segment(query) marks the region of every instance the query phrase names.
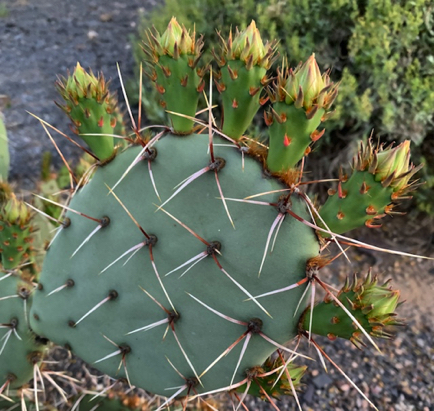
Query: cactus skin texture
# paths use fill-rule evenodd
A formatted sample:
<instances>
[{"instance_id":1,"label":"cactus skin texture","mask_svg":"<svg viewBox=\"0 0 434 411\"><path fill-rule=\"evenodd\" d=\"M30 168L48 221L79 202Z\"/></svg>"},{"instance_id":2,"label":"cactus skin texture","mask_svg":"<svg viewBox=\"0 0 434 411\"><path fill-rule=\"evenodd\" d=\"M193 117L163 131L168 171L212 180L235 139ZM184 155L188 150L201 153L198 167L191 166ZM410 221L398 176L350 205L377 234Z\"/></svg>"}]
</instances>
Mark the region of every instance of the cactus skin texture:
<instances>
[{"instance_id":1,"label":"cactus skin texture","mask_svg":"<svg viewBox=\"0 0 434 411\"><path fill-rule=\"evenodd\" d=\"M92 180L75 195L70 207L95 218L110 217L110 224L102 229L71 259L72 254L97 225L94 221L67 212L72 224L60 233L47 253L41 280L44 289L36 291L32 312L40 319L31 323L35 331L60 345L68 344L77 355L91 364L113 351L113 346L105 341L101 334L105 335L117 344L131 347L126 360L131 383L162 395L167 395L165 388L185 383L168 363L166 356L185 377L196 377L170 331L162 341L165 325L148 331L125 335L132 331L168 317L139 287L144 288L168 310L173 310L158 281L150 260L148 247L144 247L124 266L127 256L102 273L105 268L130 248L144 241L143 235L107 188L114 186L138 153L139 148L132 148L117 156L112 162L97 170ZM242 301L249 297L221 271L210 255L179 278L184 269L165 277L167 273L191 258L206 251L207 247L161 210L156 212L158 200L148 177L147 164L142 162L133 169L114 191L147 233L157 236L158 240L152 251L157 269L169 297L180 316L173 328L198 374L202 373L217 357L246 331L246 326L235 324L221 318L198 303L189 294L216 310L243 322L259 317L263 323L262 330L268 336L281 344L297 335L297 319L281 313L294 312L304 287L293 290L290 298L284 293L261 299L261 303L273 318L272 319L252 301ZM164 206L164 210L172 214L208 242L220 241L222 257L216 257L227 272L254 296L304 279L306 261L318 255L319 247L314 233L298 220L288 218L283 222L272 254L267 255L262 272L258 278L262 255L269 229L279 212L273 207L260 207L250 204L230 203L229 208L236 230L231 225L227 217L216 185L214 172L210 171L195 180ZM208 135L189 135L181 138L168 134L155 144L159 154L151 165L161 199L169 198L173 192L173 185L209 164ZM246 158L244 172L241 171L241 158L236 149L215 146L215 155L225 159L226 164L218 173L225 196L241 198L253 193L281 189L282 185L277 180L261 178L261 165L251 158ZM198 392L229 386L241 348L240 344L201 378L204 387L196 386ZM245 379L244 370L261 365L276 348L258 335L253 334L234 381ZM115 376L121 358L115 358L96 364L102 371ZM108 301L76 326L71 326L93 307L109 296L113 289L118 297ZM292 210L309 219L304 203L299 197L292 197ZM74 280L74 285L46 298L48 293L69 280ZM276 195L270 195L269 199L276 202ZM262 221L257 226L250 221Z\"/></svg>"},{"instance_id":2,"label":"cactus skin texture","mask_svg":"<svg viewBox=\"0 0 434 411\"><path fill-rule=\"evenodd\" d=\"M368 333L375 337L388 339L392 336L384 327L404 325L403 321L396 318L395 311L397 307L400 294L398 290L393 290L389 285L390 280L379 286L377 277L372 278L371 270L363 281L358 281L355 275L352 283L348 280L337 295L338 299L352 314ZM311 314L312 318L312 326L311 331L316 334L327 336L331 340L338 338L349 339L356 347L360 348L365 345L362 339L362 333L339 305L327 296L324 301L314 307L313 312L309 306L302 315L299 326L304 330L308 331Z\"/></svg>"},{"instance_id":3,"label":"cactus skin texture","mask_svg":"<svg viewBox=\"0 0 434 411\"><path fill-rule=\"evenodd\" d=\"M35 364L39 363L42 359L45 348L44 340L39 338L29 329L28 324L29 308L32 301L32 297L31 292L33 288L32 284L26 280L20 271L16 270L13 274L9 275L0 272L0 333L2 340L0 348L0 387L7 383L8 388L12 389L20 387L28 382L32 378Z\"/></svg>"}]
</instances>

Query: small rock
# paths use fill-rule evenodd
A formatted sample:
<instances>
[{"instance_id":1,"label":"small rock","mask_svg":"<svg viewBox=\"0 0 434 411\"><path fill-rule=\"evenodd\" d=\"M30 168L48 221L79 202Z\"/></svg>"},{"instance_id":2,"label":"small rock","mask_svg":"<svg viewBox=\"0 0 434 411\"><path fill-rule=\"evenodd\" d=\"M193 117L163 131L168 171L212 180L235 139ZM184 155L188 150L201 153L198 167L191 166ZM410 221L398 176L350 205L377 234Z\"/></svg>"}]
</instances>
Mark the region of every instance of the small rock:
<instances>
[{"instance_id":1,"label":"small rock","mask_svg":"<svg viewBox=\"0 0 434 411\"><path fill-rule=\"evenodd\" d=\"M87 36L89 40L93 40L98 37L98 33L96 31L92 30L90 30L89 32L88 30Z\"/></svg>"},{"instance_id":2,"label":"small rock","mask_svg":"<svg viewBox=\"0 0 434 411\"><path fill-rule=\"evenodd\" d=\"M422 348L426 347L425 346L425 341L423 339L419 338L417 338L416 341L417 345Z\"/></svg>"},{"instance_id":3,"label":"small rock","mask_svg":"<svg viewBox=\"0 0 434 411\"><path fill-rule=\"evenodd\" d=\"M313 379L313 382L318 389L320 389L325 387L331 384L333 381L328 375L323 373L319 375Z\"/></svg>"},{"instance_id":4,"label":"small rock","mask_svg":"<svg viewBox=\"0 0 434 411\"><path fill-rule=\"evenodd\" d=\"M100 15L100 21L105 22L107 22L112 21L113 17L114 16L110 13L104 13Z\"/></svg>"}]
</instances>

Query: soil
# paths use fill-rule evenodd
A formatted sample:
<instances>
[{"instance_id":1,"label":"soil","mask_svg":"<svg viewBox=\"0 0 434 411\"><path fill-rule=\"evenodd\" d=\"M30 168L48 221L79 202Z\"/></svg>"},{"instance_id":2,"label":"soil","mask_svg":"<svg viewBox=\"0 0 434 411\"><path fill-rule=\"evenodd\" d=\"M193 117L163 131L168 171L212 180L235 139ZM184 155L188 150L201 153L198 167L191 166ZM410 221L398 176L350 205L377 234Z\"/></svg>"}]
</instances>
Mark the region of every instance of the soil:
<instances>
[{"instance_id":1,"label":"soil","mask_svg":"<svg viewBox=\"0 0 434 411\"><path fill-rule=\"evenodd\" d=\"M63 112L52 104L59 98L53 86L58 74L64 75L75 66L77 60L85 68L90 67L96 72L102 70L107 78L112 78L114 89L120 88L115 63L119 62L124 78L133 77L133 61L130 38L135 31L139 14L147 12L156 4L149 0L129 0L125 2L106 0L75 0L71 1L49 0L6 0L0 14L0 106L4 114L10 142L11 162L10 178L21 188L32 189L39 178L42 152L55 150L38 121L26 112L32 112L64 132L69 132ZM319 339L325 350L340 364L346 364L345 370L382 411L434 411L434 319L433 306L434 284L434 264L430 260L400 256L363 249L349 251L352 265L341 258L323 272L322 278L337 284L357 270L362 276L370 267L384 279L392 276L394 288L399 288L406 303L400 307L399 314L407 319L408 326L400 330L392 344L380 343L384 356L378 355L372 347L360 352L345 341L330 342L326 339ZM362 229L350 236L377 246L434 257L434 222L430 219L410 210L408 218L398 216L377 231ZM318 364L313 366L305 380L304 393L300 395L304 410L368 410L367 402L355 391L344 377L331 367L328 374ZM60 136L55 136L57 143L67 158L78 157L79 151ZM268 404L253 399L247 403L250 410L273 408ZM277 403L281 409L295 409L292 400L284 400ZM314 351L305 344L305 349L313 355ZM57 167L61 160L55 155Z\"/></svg>"}]
</instances>

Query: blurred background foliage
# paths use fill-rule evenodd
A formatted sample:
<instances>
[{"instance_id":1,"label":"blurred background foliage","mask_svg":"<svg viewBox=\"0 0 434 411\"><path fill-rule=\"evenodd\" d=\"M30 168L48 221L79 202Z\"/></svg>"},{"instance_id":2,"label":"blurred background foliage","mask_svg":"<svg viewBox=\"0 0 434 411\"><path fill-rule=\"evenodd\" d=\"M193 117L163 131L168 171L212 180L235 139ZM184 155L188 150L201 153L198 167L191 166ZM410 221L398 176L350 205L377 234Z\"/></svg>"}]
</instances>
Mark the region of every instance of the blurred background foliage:
<instances>
[{"instance_id":1,"label":"blurred background foliage","mask_svg":"<svg viewBox=\"0 0 434 411\"><path fill-rule=\"evenodd\" d=\"M294 67L314 53L321 69L330 69L332 81L342 81L338 97L334 105L336 112L326 124L326 134L321 140L321 159L313 157L319 172L337 168L332 163L350 160L358 140L365 139L374 129L374 136L384 141L411 139L413 143L414 161L425 162L424 172L425 188L419 191L418 205L423 211L434 212L434 2L427 0L313 0L309 1L301 0L191 0L187 2L176 0L168 0L141 17L137 38L132 42L138 71L139 63L146 59L140 45L146 38L145 32L153 26L160 32L164 31L170 18L174 16L189 29L195 26L196 32L204 35L207 50L218 48L219 40L215 28L230 26L244 28L255 18L264 40L280 38L279 51L282 57L287 57L289 65ZM158 97L149 82L145 81L146 92L143 101L148 118L160 123L164 117L164 111L158 103ZM262 134L265 126L259 118L255 128L250 131L256 134ZM130 82L130 95L138 96L138 85L134 88ZM336 160L336 153L348 144L349 148ZM211 55L208 51L203 61L211 60Z\"/></svg>"}]
</instances>

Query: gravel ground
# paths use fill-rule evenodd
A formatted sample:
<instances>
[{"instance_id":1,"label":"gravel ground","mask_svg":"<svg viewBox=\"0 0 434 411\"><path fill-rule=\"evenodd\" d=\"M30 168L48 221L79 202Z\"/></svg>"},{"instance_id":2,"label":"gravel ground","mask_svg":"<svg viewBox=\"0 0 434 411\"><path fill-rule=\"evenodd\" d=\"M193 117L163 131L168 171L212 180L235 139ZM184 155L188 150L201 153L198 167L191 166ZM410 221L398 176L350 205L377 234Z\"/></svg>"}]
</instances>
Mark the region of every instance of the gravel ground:
<instances>
[{"instance_id":1,"label":"gravel ground","mask_svg":"<svg viewBox=\"0 0 434 411\"><path fill-rule=\"evenodd\" d=\"M11 178L28 189L37 180L41 154L47 150L54 151L37 121L25 112L31 111L64 131L68 131L63 113L53 106L52 101L58 98L52 85L58 74L73 68L77 61L95 71L103 70L107 78L113 78L115 88L119 86L116 73L115 61L119 62L125 77L131 76L133 62L128 36L133 33L139 8L146 11L153 5L151 1L129 0L125 2L102 0L84 0L62 1L58 0L18 1L6 0L8 14L0 18L0 53L1 58L0 85L1 103L10 106L4 110L10 141L12 161ZM354 265L350 267L341 260L324 272L324 278L334 283L355 271L365 273L370 266L385 278L392 276L397 287L402 289L403 298L408 301L400 309L401 316L407 318L408 326L400 330L392 343L379 342L384 355L380 355L369 347L362 352L357 350L345 341L330 342L325 339L319 339L325 350L348 374L381 410L394 411L434 411L434 323L433 316L434 270L432 263L425 260L400 257L360 250L351 254ZM369 408L367 403L332 366L327 374L318 363L311 366L300 397L304 410L364 410ZM389 223L387 229L374 234L368 230L360 230L358 238L376 245L434 256L433 243L433 221L419 217L405 220L400 217ZM251 399L249 410L271 410L271 405ZM69 158L77 154L69 143L59 140L62 150ZM293 401L283 400L278 403L280 409L294 410ZM314 350L305 343L302 351L315 355ZM72 368L76 372L83 366L78 360ZM62 359L66 354L57 349L56 358Z\"/></svg>"}]
</instances>

